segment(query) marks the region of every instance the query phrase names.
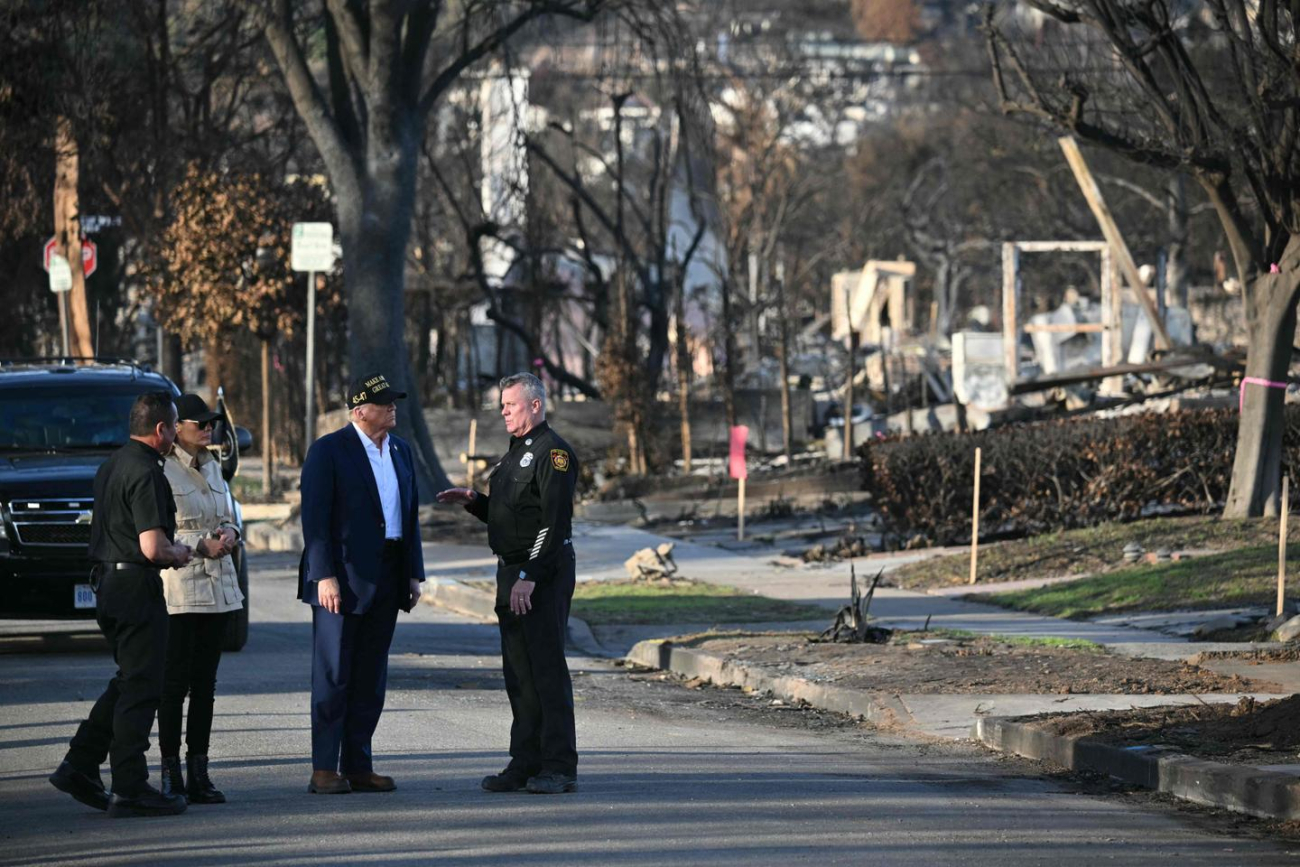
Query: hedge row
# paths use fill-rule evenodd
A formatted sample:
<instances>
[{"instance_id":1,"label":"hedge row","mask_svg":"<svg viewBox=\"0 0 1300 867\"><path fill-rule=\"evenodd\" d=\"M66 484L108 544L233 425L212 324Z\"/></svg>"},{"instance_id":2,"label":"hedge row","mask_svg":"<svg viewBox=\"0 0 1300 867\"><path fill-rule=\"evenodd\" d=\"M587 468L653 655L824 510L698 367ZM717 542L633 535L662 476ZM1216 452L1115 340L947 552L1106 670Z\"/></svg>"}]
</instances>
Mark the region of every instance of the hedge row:
<instances>
[{"instance_id":1,"label":"hedge row","mask_svg":"<svg viewBox=\"0 0 1300 867\"><path fill-rule=\"evenodd\" d=\"M1229 488L1238 422L1236 411L1218 409L1134 415L1110 419L1083 419L1015 425L969 434L939 434L866 443L859 450L864 489L870 493L887 529L908 539L919 533L934 544L957 544L970 540L975 448L982 449L980 537L988 540L1130 520L1158 511L1211 512L1221 509ZM1300 466L1300 407L1287 407L1283 463L1290 468Z\"/></svg>"}]
</instances>

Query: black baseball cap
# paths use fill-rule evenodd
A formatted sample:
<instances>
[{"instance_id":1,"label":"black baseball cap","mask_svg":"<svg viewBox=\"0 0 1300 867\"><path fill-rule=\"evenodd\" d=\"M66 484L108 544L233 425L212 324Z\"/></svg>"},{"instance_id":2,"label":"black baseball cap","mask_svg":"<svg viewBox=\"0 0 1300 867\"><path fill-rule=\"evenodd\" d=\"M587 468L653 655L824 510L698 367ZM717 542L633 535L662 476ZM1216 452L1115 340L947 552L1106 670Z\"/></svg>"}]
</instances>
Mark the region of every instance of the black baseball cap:
<instances>
[{"instance_id":1,"label":"black baseball cap","mask_svg":"<svg viewBox=\"0 0 1300 867\"><path fill-rule=\"evenodd\" d=\"M406 397L405 393L395 391L384 376L376 373L367 375L353 380L349 391L347 403L349 409L368 403L381 404L389 404Z\"/></svg>"},{"instance_id":2,"label":"black baseball cap","mask_svg":"<svg viewBox=\"0 0 1300 867\"><path fill-rule=\"evenodd\" d=\"M203 398L196 394L184 394L174 400L177 411L178 421L192 421L202 423L213 421L223 418L221 413L211 410Z\"/></svg>"}]
</instances>

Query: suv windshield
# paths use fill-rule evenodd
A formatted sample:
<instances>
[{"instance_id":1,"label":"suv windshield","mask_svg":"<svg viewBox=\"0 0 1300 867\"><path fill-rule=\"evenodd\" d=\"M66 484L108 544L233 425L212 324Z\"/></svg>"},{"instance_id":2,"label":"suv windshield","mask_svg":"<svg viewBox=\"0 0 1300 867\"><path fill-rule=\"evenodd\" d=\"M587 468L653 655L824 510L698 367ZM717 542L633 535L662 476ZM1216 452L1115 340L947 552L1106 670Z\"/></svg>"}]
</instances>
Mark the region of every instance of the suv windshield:
<instances>
[{"instance_id":1,"label":"suv windshield","mask_svg":"<svg viewBox=\"0 0 1300 867\"><path fill-rule=\"evenodd\" d=\"M127 390L112 387L62 386L56 394L47 389L0 389L0 450L39 450L93 448L111 449L126 442L129 437L129 416L132 405L138 394L163 388L149 388L147 383L141 383L146 387Z\"/></svg>"}]
</instances>

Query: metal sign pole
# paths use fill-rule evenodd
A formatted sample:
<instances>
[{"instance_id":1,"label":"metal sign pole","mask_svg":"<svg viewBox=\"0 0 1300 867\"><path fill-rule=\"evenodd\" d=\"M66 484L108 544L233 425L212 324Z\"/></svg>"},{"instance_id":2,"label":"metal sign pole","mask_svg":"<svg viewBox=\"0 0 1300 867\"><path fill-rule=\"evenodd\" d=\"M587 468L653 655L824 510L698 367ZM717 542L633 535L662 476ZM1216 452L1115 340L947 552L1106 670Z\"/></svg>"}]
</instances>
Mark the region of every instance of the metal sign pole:
<instances>
[{"instance_id":1,"label":"metal sign pole","mask_svg":"<svg viewBox=\"0 0 1300 867\"><path fill-rule=\"evenodd\" d=\"M58 304L63 357L70 357L70 311L68 303L68 297L73 281L70 267L65 257L51 252L46 259L46 268L49 273L49 288L59 296Z\"/></svg>"},{"instance_id":2,"label":"metal sign pole","mask_svg":"<svg viewBox=\"0 0 1300 867\"><path fill-rule=\"evenodd\" d=\"M306 362L305 383L306 389L304 430L307 450L315 439L315 350L317 273L332 269L335 262L332 225L328 223L312 223L305 222L293 224L291 250L291 270L308 273L306 329Z\"/></svg>"},{"instance_id":3,"label":"metal sign pole","mask_svg":"<svg viewBox=\"0 0 1300 867\"><path fill-rule=\"evenodd\" d=\"M316 276L314 271L308 271L308 293L306 327L306 403L305 430L306 448L310 448L315 438L314 382L315 378L314 373L316 300Z\"/></svg>"},{"instance_id":4,"label":"metal sign pole","mask_svg":"<svg viewBox=\"0 0 1300 867\"><path fill-rule=\"evenodd\" d=\"M62 343L62 355L65 357L70 357L70 335L68 302L67 297L69 292L63 291L58 292L59 298L59 313Z\"/></svg>"}]
</instances>

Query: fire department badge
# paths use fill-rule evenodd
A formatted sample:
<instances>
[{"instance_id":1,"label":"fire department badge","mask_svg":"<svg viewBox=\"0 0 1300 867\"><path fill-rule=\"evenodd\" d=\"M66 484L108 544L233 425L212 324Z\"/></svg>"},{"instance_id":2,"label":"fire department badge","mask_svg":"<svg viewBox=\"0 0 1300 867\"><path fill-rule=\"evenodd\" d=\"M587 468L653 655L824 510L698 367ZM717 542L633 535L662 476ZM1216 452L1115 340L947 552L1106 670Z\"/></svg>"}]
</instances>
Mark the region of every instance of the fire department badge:
<instances>
[{"instance_id":1,"label":"fire department badge","mask_svg":"<svg viewBox=\"0 0 1300 867\"><path fill-rule=\"evenodd\" d=\"M556 471L565 472L569 469L570 460L569 456L565 450L559 449L554 449L550 452L552 464Z\"/></svg>"}]
</instances>

